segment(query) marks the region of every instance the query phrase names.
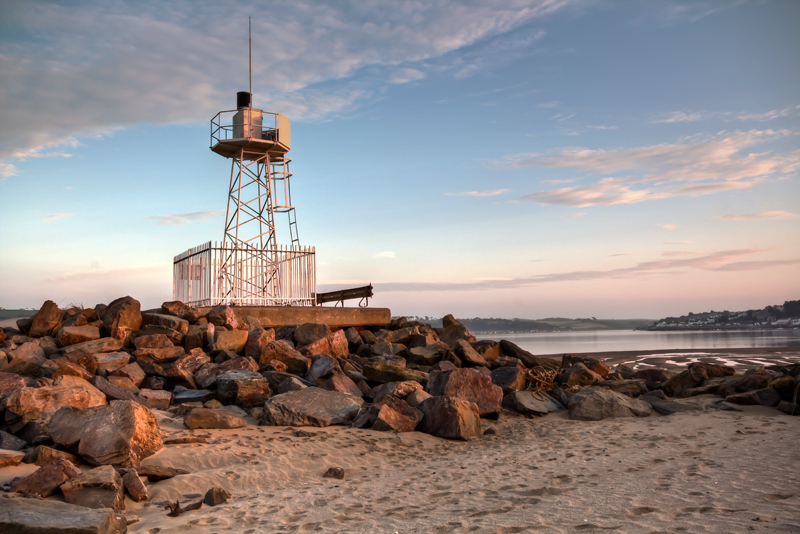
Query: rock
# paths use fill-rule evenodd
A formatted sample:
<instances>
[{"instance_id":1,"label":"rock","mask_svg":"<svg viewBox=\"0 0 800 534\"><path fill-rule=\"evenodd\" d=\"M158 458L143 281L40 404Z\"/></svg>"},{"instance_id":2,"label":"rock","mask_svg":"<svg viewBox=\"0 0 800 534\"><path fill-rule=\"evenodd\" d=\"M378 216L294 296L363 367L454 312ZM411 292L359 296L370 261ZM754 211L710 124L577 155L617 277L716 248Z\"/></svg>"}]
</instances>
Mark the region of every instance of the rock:
<instances>
[{"instance_id":1,"label":"rock","mask_svg":"<svg viewBox=\"0 0 800 534\"><path fill-rule=\"evenodd\" d=\"M251 359L244 357L237 357L219 364L208 363L204 365L195 373L194 378L196 382L200 387L208 389L215 385L218 376L228 371L240 369L256 372L258 371L258 364Z\"/></svg>"},{"instance_id":2,"label":"rock","mask_svg":"<svg viewBox=\"0 0 800 534\"><path fill-rule=\"evenodd\" d=\"M142 314L142 326L145 327L150 325L163 327L177 331L184 336L188 333L189 323L187 320L172 315L157 313L146 312Z\"/></svg>"},{"instance_id":3,"label":"rock","mask_svg":"<svg viewBox=\"0 0 800 534\"><path fill-rule=\"evenodd\" d=\"M110 508L119 513L125 509L124 498L124 485L122 479L115 469L109 465L104 465L74 477L60 486L66 502L89 508Z\"/></svg>"},{"instance_id":4,"label":"rock","mask_svg":"<svg viewBox=\"0 0 800 534\"><path fill-rule=\"evenodd\" d=\"M169 302L164 302L161 306L161 310L163 314L170 315L186 320L189 323L195 323L203 314L197 309L187 305L180 301L171 301Z\"/></svg>"},{"instance_id":5,"label":"rock","mask_svg":"<svg viewBox=\"0 0 800 534\"><path fill-rule=\"evenodd\" d=\"M240 428L246 426L248 422L244 418L227 411L219 409L199 408L195 408L188 413L184 419L184 424L191 429L223 429Z\"/></svg>"},{"instance_id":6,"label":"rock","mask_svg":"<svg viewBox=\"0 0 800 534\"><path fill-rule=\"evenodd\" d=\"M598 386L605 387L633 398L641 396L648 392L648 390L645 380L640 380L632 379L630 380L611 380L599 381Z\"/></svg>"},{"instance_id":7,"label":"rock","mask_svg":"<svg viewBox=\"0 0 800 534\"><path fill-rule=\"evenodd\" d=\"M110 372L115 371L124 367L130 362L130 355L126 352L113 352L109 353L99 353L92 355L92 357L96 363L97 369L99 371L103 371Z\"/></svg>"},{"instance_id":8,"label":"rock","mask_svg":"<svg viewBox=\"0 0 800 534\"><path fill-rule=\"evenodd\" d=\"M327 379L322 387L329 391L334 391L344 393L358 397L362 397L363 393L359 387L354 381L344 374L339 373L335 373Z\"/></svg>"},{"instance_id":9,"label":"rock","mask_svg":"<svg viewBox=\"0 0 800 534\"><path fill-rule=\"evenodd\" d=\"M325 384L326 380L336 373L341 374L342 370L337 360L327 355L316 355L311 357L311 366L304 379L309 382L321 387Z\"/></svg>"},{"instance_id":10,"label":"rock","mask_svg":"<svg viewBox=\"0 0 800 534\"><path fill-rule=\"evenodd\" d=\"M264 423L278 426L326 426L345 423L353 419L363 404L363 400L359 397L337 392L329 391L315 387L309 387L301 390L291 391L274 396L265 403Z\"/></svg>"},{"instance_id":11,"label":"rock","mask_svg":"<svg viewBox=\"0 0 800 534\"><path fill-rule=\"evenodd\" d=\"M115 376L121 376L129 379L137 387L141 385L146 376L144 372L136 362L132 362L109 373Z\"/></svg>"},{"instance_id":12,"label":"rock","mask_svg":"<svg viewBox=\"0 0 800 534\"><path fill-rule=\"evenodd\" d=\"M602 377L596 373L590 370L582 363L577 363L564 370L558 375L557 380L560 383L569 386L588 386L596 384L599 382L603 381Z\"/></svg>"},{"instance_id":13,"label":"rock","mask_svg":"<svg viewBox=\"0 0 800 534\"><path fill-rule=\"evenodd\" d=\"M223 303L212 308L206 315L207 321L217 327L225 327L229 329L234 330L239 328L239 323L235 315L233 308Z\"/></svg>"},{"instance_id":14,"label":"rock","mask_svg":"<svg viewBox=\"0 0 800 534\"><path fill-rule=\"evenodd\" d=\"M8 365L3 368L4 372L22 375L32 377L38 377L41 373L41 368L47 361L46 354L37 341L30 341L22 344L8 352L9 361Z\"/></svg>"},{"instance_id":15,"label":"rock","mask_svg":"<svg viewBox=\"0 0 800 534\"><path fill-rule=\"evenodd\" d=\"M201 325L197 325L191 325L184 339L184 349L188 352L195 348L204 349L214 342L215 328L213 324L207 324Z\"/></svg>"},{"instance_id":16,"label":"rock","mask_svg":"<svg viewBox=\"0 0 800 534\"><path fill-rule=\"evenodd\" d=\"M758 405L774 407L778 405L781 400L779 393L773 388L770 387L762 389L749 391L730 395L725 398L727 402L740 405Z\"/></svg>"},{"instance_id":17,"label":"rock","mask_svg":"<svg viewBox=\"0 0 800 534\"><path fill-rule=\"evenodd\" d=\"M483 366L484 367L488 366L487 361L476 351L474 349L470 343L463 339L457 339L455 343L454 351L456 355L462 362L464 366L469 367Z\"/></svg>"},{"instance_id":18,"label":"rock","mask_svg":"<svg viewBox=\"0 0 800 534\"><path fill-rule=\"evenodd\" d=\"M53 301L47 300L33 317L27 333L32 337L37 338L51 335L56 331L63 321L64 314Z\"/></svg>"},{"instance_id":19,"label":"rock","mask_svg":"<svg viewBox=\"0 0 800 534\"><path fill-rule=\"evenodd\" d=\"M96 388L84 380L76 377L66 376L60 378L58 385L48 386L37 388L24 388L13 393L6 399L6 410L20 419L22 423L34 422L46 425L53 415L63 407L72 407L79 409L106 405L106 396ZM5 421L10 421L8 412Z\"/></svg>"},{"instance_id":20,"label":"rock","mask_svg":"<svg viewBox=\"0 0 800 534\"><path fill-rule=\"evenodd\" d=\"M266 379L258 373L251 371L238 369L229 371L218 375L216 381L218 397L220 401L226 404L235 404L244 407L251 407L263 404L271 393L269 385Z\"/></svg>"},{"instance_id":21,"label":"rock","mask_svg":"<svg viewBox=\"0 0 800 534\"><path fill-rule=\"evenodd\" d=\"M227 350L237 354L243 351L248 339L248 332L241 330L232 330L218 329L215 333L214 341L209 348L209 352L213 354L219 353L220 351Z\"/></svg>"},{"instance_id":22,"label":"rock","mask_svg":"<svg viewBox=\"0 0 800 534\"><path fill-rule=\"evenodd\" d=\"M166 377L186 382L195 389L197 386L193 375L204 365L211 362L210 358L201 348L193 348L190 353L180 357L164 370Z\"/></svg>"},{"instance_id":23,"label":"rock","mask_svg":"<svg viewBox=\"0 0 800 534\"><path fill-rule=\"evenodd\" d=\"M24 459L26 455L23 452L1 449L0 450L0 468L19 465Z\"/></svg>"},{"instance_id":24,"label":"rock","mask_svg":"<svg viewBox=\"0 0 800 534\"><path fill-rule=\"evenodd\" d=\"M171 404L172 398L172 393L168 391L143 388L139 390L138 399L145 405L152 409L167 410Z\"/></svg>"},{"instance_id":25,"label":"rock","mask_svg":"<svg viewBox=\"0 0 800 534\"><path fill-rule=\"evenodd\" d=\"M346 339L348 343L349 352L355 353L360 345L362 345L364 342L362 338L357 329L351 327L344 330L344 334Z\"/></svg>"},{"instance_id":26,"label":"rock","mask_svg":"<svg viewBox=\"0 0 800 534\"><path fill-rule=\"evenodd\" d=\"M301 354L307 357L311 357L317 355L328 355L331 351L330 343L328 338L322 338L310 344L302 346L303 347L298 346L298 349Z\"/></svg>"},{"instance_id":27,"label":"rock","mask_svg":"<svg viewBox=\"0 0 800 534\"><path fill-rule=\"evenodd\" d=\"M134 355L138 361L145 359L159 364L171 362L185 355L185 351L182 347L174 345L165 334L154 334L152 335L143 335L135 338L134 343L136 348Z\"/></svg>"},{"instance_id":28,"label":"rock","mask_svg":"<svg viewBox=\"0 0 800 534\"><path fill-rule=\"evenodd\" d=\"M203 389L198 390L194 389L187 389L179 386L173 392L173 401L177 404L182 404L192 402L199 402L203 403L209 400L216 399L216 393L217 392Z\"/></svg>"},{"instance_id":29,"label":"rock","mask_svg":"<svg viewBox=\"0 0 800 534\"><path fill-rule=\"evenodd\" d=\"M126 296L113 301L99 314L105 329L111 337L120 341L124 341L119 334L123 333L127 330L128 333L139 330L142 324L141 304L130 296Z\"/></svg>"},{"instance_id":30,"label":"rock","mask_svg":"<svg viewBox=\"0 0 800 534\"><path fill-rule=\"evenodd\" d=\"M286 378L278 384L275 390L278 394L296 390L303 389L309 386L297 377L291 376L293 377Z\"/></svg>"},{"instance_id":31,"label":"rock","mask_svg":"<svg viewBox=\"0 0 800 534\"><path fill-rule=\"evenodd\" d=\"M265 329L259 326L250 329L248 332L244 351L244 355L253 359L259 361L268 343L275 340L275 331L272 329Z\"/></svg>"},{"instance_id":32,"label":"rock","mask_svg":"<svg viewBox=\"0 0 800 534\"><path fill-rule=\"evenodd\" d=\"M330 355L336 358L343 358L349 355L350 352L349 347L349 343L343 330L338 330L332 333L329 338Z\"/></svg>"},{"instance_id":33,"label":"rock","mask_svg":"<svg viewBox=\"0 0 800 534\"><path fill-rule=\"evenodd\" d=\"M141 465L143 466L136 467L135 470L139 476L148 478L150 481L155 482L172 478L181 475L189 474L189 472L183 469L154 465Z\"/></svg>"},{"instance_id":34,"label":"rock","mask_svg":"<svg viewBox=\"0 0 800 534\"><path fill-rule=\"evenodd\" d=\"M580 390L571 396L568 407L570 420L594 421L612 417L645 417L650 415L652 411L650 404L641 400L633 399L605 388L595 387L589 387Z\"/></svg>"},{"instance_id":35,"label":"rock","mask_svg":"<svg viewBox=\"0 0 800 534\"><path fill-rule=\"evenodd\" d=\"M433 396L421 389L419 389L414 391L408 395L405 399L409 406L413 407L417 407L423 402Z\"/></svg>"},{"instance_id":36,"label":"rock","mask_svg":"<svg viewBox=\"0 0 800 534\"><path fill-rule=\"evenodd\" d=\"M382 384L374 388L370 391L369 398L378 401L385 396L390 395L399 399L404 399L414 392L424 388L417 382L413 381L395 381Z\"/></svg>"},{"instance_id":37,"label":"rock","mask_svg":"<svg viewBox=\"0 0 800 534\"><path fill-rule=\"evenodd\" d=\"M735 370L733 367L704 362L694 362L688 365L689 369L702 369L708 378L717 378L731 376L735 375Z\"/></svg>"},{"instance_id":38,"label":"rock","mask_svg":"<svg viewBox=\"0 0 800 534\"><path fill-rule=\"evenodd\" d=\"M377 408L373 429L377 431L411 432L415 430L417 426L423 418L423 412L415 408L410 406L404 401L391 396L386 396L372 408Z\"/></svg>"},{"instance_id":39,"label":"rock","mask_svg":"<svg viewBox=\"0 0 800 534\"><path fill-rule=\"evenodd\" d=\"M564 411L566 408L547 394L528 391L513 391L503 398L503 406L516 412L525 415L544 415L551 412L557 412Z\"/></svg>"},{"instance_id":40,"label":"rock","mask_svg":"<svg viewBox=\"0 0 800 534\"><path fill-rule=\"evenodd\" d=\"M49 447L43 445L39 445L25 455L24 462L30 464L42 466L56 462L60 460L66 460L74 464L80 463L80 459L75 455Z\"/></svg>"},{"instance_id":41,"label":"rock","mask_svg":"<svg viewBox=\"0 0 800 534\"><path fill-rule=\"evenodd\" d=\"M640 379L650 383L662 383L677 375L675 372L662 369L652 368L642 369L633 372L629 378L636 379Z\"/></svg>"},{"instance_id":42,"label":"rock","mask_svg":"<svg viewBox=\"0 0 800 534\"><path fill-rule=\"evenodd\" d=\"M41 497L48 497L54 494L62 484L82 473L73 463L68 460L57 460L57 461L44 465L28 476L14 480L11 485L11 491L26 494L37 495Z\"/></svg>"},{"instance_id":43,"label":"rock","mask_svg":"<svg viewBox=\"0 0 800 534\"><path fill-rule=\"evenodd\" d=\"M51 379L56 380L61 376L72 376L80 378L88 382L92 382L94 376L81 366L72 362L67 359L62 357L52 363L58 366L58 368L51 377Z\"/></svg>"},{"instance_id":44,"label":"rock","mask_svg":"<svg viewBox=\"0 0 800 534\"><path fill-rule=\"evenodd\" d=\"M373 360L364 365L363 372L364 376L371 380L381 383L412 380L418 382L423 385L427 384L429 378L428 373L403 367L378 360Z\"/></svg>"},{"instance_id":45,"label":"rock","mask_svg":"<svg viewBox=\"0 0 800 534\"><path fill-rule=\"evenodd\" d=\"M331 333L329 328L326 324L310 323L305 323L305 324L298 326L294 332L293 339L296 345L299 349L307 345L313 344L321 339L327 339Z\"/></svg>"},{"instance_id":46,"label":"rock","mask_svg":"<svg viewBox=\"0 0 800 534\"><path fill-rule=\"evenodd\" d=\"M717 394L723 397L728 397L735 394L758 390L767 388L770 381L770 377L762 374L750 374L737 379L721 386L717 390Z\"/></svg>"},{"instance_id":47,"label":"rock","mask_svg":"<svg viewBox=\"0 0 800 534\"><path fill-rule=\"evenodd\" d=\"M513 343L507 340L501 340L500 345L503 355L516 358L523 362L526 367L531 368L539 366L549 370L556 370L560 367L556 361L544 358L537 357Z\"/></svg>"},{"instance_id":48,"label":"rock","mask_svg":"<svg viewBox=\"0 0 800 534\"><path fill-rule=\"evenodd\" d=\"M502 389L504 396L514 391L518 391L524 388L526 383L526 375L524 370L515 366L513 367L498 367L491 372L491 381Z\"/></svg>"},{"instance_id":49,"label":"rock","mask_svg":"<svg viewBox=\"0 0 800 534\"><path fill-rule=\"evenodd\" d=\"M439 361L441 357L439 352L426 347L416 347L409 349L409 359L413 362L419 365L432 365Z\"/></svg>"},{"instance_id":50,"label":"rock","mask_svg":"<svg viewBox=\"0 0 800 534\"><path fill-rule=\"evenodd\" d=\"M133 501L138 502L148 499L148 492L144 482L136 472L135 470L128 470L122 477L122 481L125 489Z\"/></svg>"},{"instance_id":51,"label":"rock","mask_svg":"<svg viewBox=\"0 0 800 534\"><path fill-rule=\"evenodd\" d=\"M425 391L434 396L447 396L459 398L476 404L481 417L490 416L495 416L500 412L503 395L503 389L492 383L491 377L486 375L475 369L457 369L450 371L432 371Z\"/></svg>"},{"instance_id":52,"label":"rock","mask_svg":"<svg viewBox=\"0 0 800 534\"><path fill-rule=\"evenodd\" d=\"M133 401L136 400L136 396L131 392L125 389L119 387L113 384L106 379L100 376L94 376L92 382L92 384L106 396L107 400L129 400Z\"/></svg>"},{"instance_id":53,"label":"rock","mask_svg":"<svg viewBox=\"0 0 800 534\"><path fill-rule=\"evenodd\" d=\"M705 396L705 398L678 398L680 399L663 398L650 394L641 397L641 400L646 402L652 406L655 411L664 415L669 415L680 412L697 411L707 411L710 409L721 409L720 406L723 402L723 399L712 396Z\"/></svg>"},{"instance_id":54,"label":"rock","mask_svg":"<svg viewBox=\"0 0 800 534\"><path fill-rule=\"evenodd\" d=\"M769 382L768 387L774 388L780 396L782 400L791 401L793 398L794 391L797 386L797 380L793 377L789 375L782 375L777 377Z\"/></svg>"},{"instance_id":55,"label":"rock","mask_svg":"<svg viewBox=\"0 0 800 534\"><path fill-rule=\"evenodd\" d=\"M277 340L266 344L262 353L259 364L262 369L269 360L276 360L286 364L288 372L297 375L305 376L310 368L311 360L298 352L287 342L283 340Z\"/></svg>"},{"instance_id":56,"label":"rock","mask_svg":"<svg viewBox=\"0 0 800 534\"><path fill-rule=\"evenodd\" d=\"M684 392L690 389L700 386L707 377L705 370L701 367L690 367L689 368L663 382L660 387L664 391L667 396L674 397L678 397L683 396Z\"/></svg>"},{"instance_id":57,"label":"rock","mask_svg":"<svg viewBox=\"0 0 800 534\"><path fill-rule=\"evenodd\" d=\"M470 330L450 314L447 314L443 319L443 326L442 334L439 336L441 340L453 349L457 348L455 343L459 340L464 340L471 344L476 341L475 336L469 331Z\"/></svg>"},{"instance_id":58,"label":"rock","mask_svg":"<svg viewBox=\"0 0 800 534\"><path fill-rule=\"evenodd\" d=\"M482 437L482 433L480 417L477 406L473 403L459 398L444 396L435 396L426 400L419 405L419 409L423 412L424 416L420 426L420 431L436 436L449 439L468 440Z\"/></svg>"},{"instance_id":59,"label":"rock","mask_svg":"<svg viewBox=\"0 0 800 534\"><path fill-rule=\"evenodd\" d=\"M27 387L27 383L25 379L17 374L4 372L0 372L0 408L5 408L5 400L9 395L26 387Z\"/></svg>"},{"instance_id":60,"label":"rock","mask_svg":"<svg viewBox=\"0 0 800 534\"><path fill-rule=\"evenodd\" d=\"M61 408L50 420L49 429L55 443L68 447L73 447L77 444L77 452L86 461L95 465L112 465L131 466L138 465L140 461L161 449L163 445L161 430L154 415L148 408L131 401L112 401L109 405L82 409L71 407Z\"/></svg>"},{"instance_id":61,"label":"rock","mask_svg":"<svg viewBox=\"0 0 800 534\"><path fill-rule=\"evenodd\" d=\"M96 340L100 338L100 330L98 327L90 325L83 326L73 326L63 327L58 330L56 336L57 343L62 347L84 342Z\"/></svg>"},{"instance_id":62,"label":"rock","mask_svg":"<svg viewBox=\"0 0 800 534\"><path fill-rule=\"evenodd\" d=\"M203 500L204 504L211 506L215 506L226 503L231 500L231 494L223 488L218 487L214 487L209 489L205 495Z\"/></svg>"},{"instance_id":63,"label":"rock","mask_svg":"<svg viewBox=\"0 0 800 534\"><path fill-rule=\"evenodd\" d=\"M27 445L26 441L4 431L0 430L0 449L15 451L19 451Z\"/></svg>"},{"instance_id":64,"label":"rock","mask_svg":"<svg viewBox=\"0 0 800 534\"><path fill-rule=\"evenodd\" d=\"M70 357L77 355L92 355L98 353L119 351L123 346L123 341L115 339L111 337L104 337L99 339L75 344L59 349L58 353Z\"/></svg>"},{"instance_id":65,"label":"rock","mask_svg":"<svg viewBox=\"0 0 800 534\"><path fill-rule=\"evenodd\" d=\"M323 478L344 479L345 473L344 469L340 467L331 467L323 474Z\"/></svg>"},{"instance_id":66,"label":"rock","mask_svg":"<svg viewBox=\"0 0 800 534\"><path fill-rule=\"evenodd\" d=\"M800 415L800 407L797 403L786 401L780 401L777 407L778 410L789 415Z\"/></svg>"},{"instance_id":67,"label":"rock","mask_svg":"<svg viewBox=\"0 0 800 534\"><path fill-rule=\"evenodd\" d=\"M124 516L118 516L112 509L91 509L53 500L41 500L24 498L13 495L5 495L0 498L0 532L19 534L49 534L58 533L81 534L124 534L128 531Z\"/></svg>"}]
</instances>

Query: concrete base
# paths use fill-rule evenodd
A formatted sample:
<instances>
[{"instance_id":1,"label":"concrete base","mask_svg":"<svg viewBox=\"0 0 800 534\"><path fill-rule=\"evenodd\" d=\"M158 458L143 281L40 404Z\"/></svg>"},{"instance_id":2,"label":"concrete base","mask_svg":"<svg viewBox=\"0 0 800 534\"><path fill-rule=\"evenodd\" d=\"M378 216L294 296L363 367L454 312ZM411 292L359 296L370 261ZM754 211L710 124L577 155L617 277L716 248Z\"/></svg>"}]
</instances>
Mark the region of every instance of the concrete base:
<instances>
[{"instance_id":1,"label":"concrete base","mask_svg":"<svg viewBox=\"0 0 800 534\"><path fill-rule=\"evenodd\" d=\"M233 306L236 319L241 320L248 315L257 318L264 328L273 328L289 324L300 325L306 323L316 323L325 324L333 328L340 328L366 326L384 326L389 324L391 320L391 311L387 308L331 307L317 306L313 307L276 306L272 307L243 307ZM212 308L200 308L201 313L206 313Z\"/></svg>"}]
</instances>

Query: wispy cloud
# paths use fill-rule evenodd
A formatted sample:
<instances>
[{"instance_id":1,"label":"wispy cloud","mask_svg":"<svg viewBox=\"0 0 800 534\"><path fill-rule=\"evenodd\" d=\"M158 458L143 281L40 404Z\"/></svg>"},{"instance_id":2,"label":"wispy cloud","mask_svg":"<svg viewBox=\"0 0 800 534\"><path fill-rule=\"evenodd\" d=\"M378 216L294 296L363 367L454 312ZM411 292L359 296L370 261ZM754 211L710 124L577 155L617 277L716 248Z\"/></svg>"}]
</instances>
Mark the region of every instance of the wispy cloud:
<instances>
[{"instance_id":1,"label":"wispy cloud","mask_svg":"<svg viewBox=\"0 0 800 534\"><path fill-rule=\"evenodd\" d=\"M648 276L673 275L693 270L716 271L755 271L784 266L800 264L800 259L785 258L766 260L745 260L746 257L764 253L773 250L752 248L725 250L697 255L691 257L662 259L637 263L628 267L599 271L578 271L560 272L506 280L485 280L477 282L453 283L402 282L374 284L377 290L382 292L403 291L458 291L510 289L545 283L614 279L624 279Z\"/></svg>"},{"instance_id":2,"label":"wispy cloud","mask_svg":"<svg viewBox=\"0 0 800 534\"><path fill-rule=\"evenodd\" d=\"M478 191L472 191L456 193L445 193L445 196L449 196L453 197L464 196L478 197L495 196L512 191L509 189L494 189L496 190Z\"/></svg>"},{"instance_id":3,"label":"wispy cloud","mask_svg":"<svg viewBox=\"0 0 800 534\"><path fill-rule=\"evenodd\" d=\"M584 212L576 212L578 213L573 213L564 215L563 217L566 218L579 218L584 216L587 214Z\"/></svg>"},{"instance_id":4,"label":"wispy cloud","mask_svg":"<svg viewBox=\"0 0 800 534\"><path fill-rule=\"evenodd\" d=\"M657 224L655 225L668 230L672 230L678 227L678 225L670 223L664 223L662 224Z\"/></svg>"},{"instance_id":5,"label":"wispy cloud","mask_svg":"<svg viewBox=\"0 0 800 534\"><path fill-rule=\"evenodd\" d=\"M698 251L680 250L670 250L668 251L663 251L659 254L662 256L669 257L680 256L684 256L698 254L700 253Z\"/></svg>"},{"instance_id":6,"label":"wispy cloud","mask_svg":"<svg viewBox=\"0 0 800 534\"><path fill-rule=\"evenodd\" d=\"M548 204L582 207L598 205L627 204L681 196L695 196L749 188L767 179L791 175L800 169L800 149L778 154L771 152L754 152L753 147L771 141L796 135L788 130L753 130L745 132L724 132L714 136L695 136L678 143L606 150L576 147L562 149L551 154L517 154L496 162L497 167L514 169L530 167L571 168L589 174L603 175L625 173L626 177L604 177L593 184L537 192L516 199Z\"/></svg>"},{"instance_id":7,"label":"wispy cloud","mask_svg":"<svg viewBox=\"0 0 800 534\"><path fill-rule=\"evenodd\" d=\"M61 218L70 217L77 215L74 213L56 213L54 214L49 214L42 218L43 221L49 221Z\"/></svg>"},{"instance_id":8,"label":"wispy cloud","mask_svg":"<svg viewBox=\"0 0 800 534\"><path fill-rule=\"evenodd\" d=\"M225 213L225 210L220 209L218 210L213 210L166 215L147 216L142 218L156 220L156 225L181 225L218 217Z\"/></svg>"},{"instance_id":9,"label":"wispy cloud","mask_svg":"<svg viewBox=\"0 0 800 534\"><path fill-rule=\"evenodd\" d=\"M543 108L548 109L558 107L561 103L557 100L553 100L555 101L552 101L541 103L536 106L538 108Z\"/></svg>"},{"instance_id":10,"label":"wispy cloud","mask_svg":"<svg viewBox=\"0 0 800 534\"><path fill-rule=\"evenodd\" d=\"M615 254L611 254L606 257L616 257L629 256L632 254L626 253L619 253Z\"/></svg>"},{"instance_id":11,"label":"wispy cloud","mask_svg":"<svg viewBox=\"0 0 800 534\"><path fill-rule=\"evenodd\" d=\"M783 211L767 211L757 213L738 215L728 214L716 217L713 219L722 220L733 220L737 221L763 219L793 219L800 218L800 214Z\"/></svg>"},{"instance_id":12,"label":"wispy cloud","mask_svg":"<svg viewBox=\"0 0 800 534\"><path fill-rule=\"evenodd\" d=\"M615 125L611 126L606 126L600 125L592 126L594 125L590 125L585 127L589 129L606 130L615 130L619 128Z\"/></svg>"},{"instance_id":13,"label":"wispy cloud","mask_svg":"<svg viewBox=\"0 0 800 534\"><path fill-rule=\"evenodd\" d=\"M20 3L12 10L4 10L4 22L15 29L15 41L6 41L0 61L4 81L0 104L4 111L0 132L0 161L35 156L75 139L141 124L168 124L207 120L233 98L232 80L242 80L246 69L246 16L253 15L253 85L256 105L268 109L277 107L294 120L318 120L335 115L361 98L381 91L381 84L409 82L424 76L426 62L481 42L498 57L503 50L522 49L545 36L543 29L522 29L536 19L565 8L572 0L534 0L518 4L464 3L457 1L364 4L359 2L320 3L307 0L260 5L171 2L168 9L157 0L114 2L98 10L96 3ZM355 75L371 67L395 69L392 74L367 88ZM4 161L0 175L14 176L13 161ZM476 59L472 64L478 70L487 64Z\"/></svg>"},{"instance_id":14,"label":"wispy cloud","mask_svg":"<svg viewBox=\"0 0 800 534\"><path fill-rule=\"evenodd\" d=\"M392 251L382 251L384 252L380 252L373 255L373 258L379 259L382 258L390 259L396 257L396 253Z\"/></svg>"},{"instance_id":15,"label":"wispy cloud","mask_svg":"<svg viewBox=\"0 0 800 534\"><path fill-rule=\"evenodd\" d=\"M698 111L674 111L652 121L654 123L671 123L694 122L702 120L717 119L728 122L739 121L748 121L765 122L788 116L796 115L800 109L800 105L796 105L777 110L772 110L765 112L720 112Z\"/></svg>"}]
</instances>

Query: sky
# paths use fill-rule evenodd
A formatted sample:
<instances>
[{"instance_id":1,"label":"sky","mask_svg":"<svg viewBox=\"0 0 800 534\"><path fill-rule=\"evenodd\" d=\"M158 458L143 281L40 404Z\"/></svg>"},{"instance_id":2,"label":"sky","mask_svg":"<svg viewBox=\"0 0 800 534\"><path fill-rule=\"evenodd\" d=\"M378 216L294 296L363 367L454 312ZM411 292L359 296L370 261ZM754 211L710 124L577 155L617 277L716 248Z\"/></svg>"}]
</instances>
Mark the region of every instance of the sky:
<instances>
[{"instance_id":1,"label":"sky","mask_svg":"<svg viewBox=\"0 0 800 534\"><path fill-rule=\"evenodd\" d=\"M222 240L231 162L209 150L210 120L219 111L235 108L235 92L248 89L247 19L252 16L253 107L283 114L292 121L292 192L301 244L316 247L318 291L374 284L372 305L391 308L393 315L542 318L547 317L654 318L712 310L747 310L800 298L800 1L632 1L591 0L252 2L73 1L55 2L0 0L0 307L39 307L43 301L90 306L129 294L151 309L172 298L172 257L203 242Z\"/></svg>"}]
</instances>

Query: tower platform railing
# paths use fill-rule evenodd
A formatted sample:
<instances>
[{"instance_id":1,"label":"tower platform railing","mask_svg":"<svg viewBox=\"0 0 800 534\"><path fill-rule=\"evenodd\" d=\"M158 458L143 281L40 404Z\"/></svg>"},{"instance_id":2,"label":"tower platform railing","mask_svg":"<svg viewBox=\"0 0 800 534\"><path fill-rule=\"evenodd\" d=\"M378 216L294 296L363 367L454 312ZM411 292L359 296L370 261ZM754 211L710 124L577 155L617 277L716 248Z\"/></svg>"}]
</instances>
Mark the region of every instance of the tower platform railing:
<instances>
[{"instance_id":1,"label":"tower platform railing","mask_svg":"<svg viewBox=\"0 0 800 534\"><path fill-rule=\"evenodd\" d=\"M227 243L207 242L184 252L174 257L173 280L173 298L195 307L213 306L219 304L233 304L241 306L316 306L316 271L314 247L285 246L272 250L264 250L241 245L236 248Z\"/></svg>"}]
</instances>

